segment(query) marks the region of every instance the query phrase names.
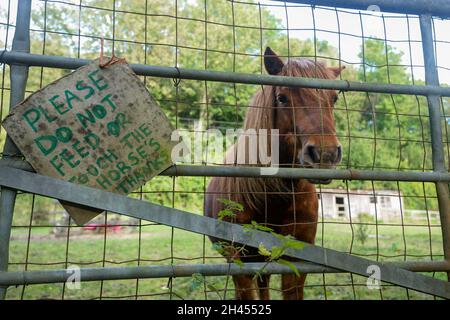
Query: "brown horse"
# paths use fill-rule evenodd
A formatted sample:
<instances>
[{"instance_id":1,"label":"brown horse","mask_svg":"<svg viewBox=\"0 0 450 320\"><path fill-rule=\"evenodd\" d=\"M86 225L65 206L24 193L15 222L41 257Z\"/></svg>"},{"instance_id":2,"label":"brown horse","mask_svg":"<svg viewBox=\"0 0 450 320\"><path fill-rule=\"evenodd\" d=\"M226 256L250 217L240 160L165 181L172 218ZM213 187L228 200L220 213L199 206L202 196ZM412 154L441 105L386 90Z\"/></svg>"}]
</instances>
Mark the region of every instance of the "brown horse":
<instances>
[{"instance_id":1,"label":"brown horse","mask_svg":"<svg viewBox=\"0 0 450 320\"><path fill-rule=\"evenodd\" d=\"M333 108L338 96L334 90L324 90L289 87L265 86L254 95L246 115L244 129L269 129L278 129L279 143L279 166L319 168L335 168L342 158L342 149L336 135L333 112ZM299 240L314 244L318 217L318 199L314 183L329 183L331 180L319 180L268 178L249 178L215 177L210 181L205 199L205 215L217 219L218 212L225 208L220 198L226 198L242 204L244 208L231 222L241 224L247 224L254 220L260 224L268 226L278 233L293 236ZM265 68L269 74L283 76L334 79L340 74L342 68L326 67L322 64L305 59L289 59L285 64L268 46L264 55ZM236 299L269 299L269 274L257 279L251 276L240 275L233 277L236 291ZM303 290L306 274L299 276L285 273L282 277L282 291L284 299L303 299ZM261 262L265 259L254 250L250 250L245 255L241 253L239 258L245 262ZM235 156L241 140L228 150L225 161L227 164L236 162ZM233 258L225 254L229 261Z\"/></svg>"}]
</instances>

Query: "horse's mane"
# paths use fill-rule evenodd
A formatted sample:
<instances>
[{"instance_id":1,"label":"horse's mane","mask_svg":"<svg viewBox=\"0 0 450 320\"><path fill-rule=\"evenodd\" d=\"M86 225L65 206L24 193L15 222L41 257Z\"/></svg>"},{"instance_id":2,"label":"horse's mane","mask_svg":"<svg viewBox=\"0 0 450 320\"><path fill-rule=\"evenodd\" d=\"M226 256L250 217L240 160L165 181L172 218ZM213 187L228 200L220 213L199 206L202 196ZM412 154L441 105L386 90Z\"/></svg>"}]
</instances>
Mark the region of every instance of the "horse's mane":
<instances>
[{"instance_id":1,"label":"horse's mane","mask_svg":"<svg viewBox=\"0 0 450 320\"><path fill-rule=\"evenodd\" d=\"M221 188L220 189L231 195L235 194L234 201L244 201L247 206L261 214L267 207L267 194L274 194L278 199L288 203L292 200L293 193L297 191L295 188L297 184L295 180L291 179L271 178L246 178L237 177L220 179ZM247 111L244 123L244 130L250 129L274 129L275 107L274 86L263 86L253 97ZM322 63L304 59L290 59L284 66L280 75L285 76L331 79L332 77L328 70ZM227 151L226 160L227 164L236 164L235 156L237 147L240 142L239 141ZM306 97L318 98L317 89L302 88L300 93ZM267 141L271 142L269 136ZM268 134L270 135L270 130L268 130Z\"/></svg>"}]
</instances>

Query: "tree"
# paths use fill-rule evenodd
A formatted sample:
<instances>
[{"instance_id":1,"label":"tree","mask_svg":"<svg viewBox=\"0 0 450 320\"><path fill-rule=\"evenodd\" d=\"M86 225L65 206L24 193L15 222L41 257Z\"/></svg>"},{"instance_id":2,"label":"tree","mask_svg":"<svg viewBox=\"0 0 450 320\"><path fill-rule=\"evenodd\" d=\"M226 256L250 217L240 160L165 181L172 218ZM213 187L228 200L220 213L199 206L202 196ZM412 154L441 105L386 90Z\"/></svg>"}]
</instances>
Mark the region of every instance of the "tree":
<instances>
[{"instance_id":1,"label":"tree","mask_svg":"<svg viewBox=\"0 0 450 320\"><path fill-rule=\"evenodd\" d=\"M163 0L141 1L136 0L116 1L115 14L110 0L83 1L84 7L67 4L47 2L36 2L32 15L32 27L46 32L31 32L31 53L94 59L100 54L100 38L105 37L105 55L115 54L126 58L128 62L203 70L252 73L265 73L261 55L266 46L270 46L281 56L338 58L338 50L325 41L307 39L287 38L286 33L280 28L281 22L266 9L259 11L257 6L221 0L177 0L178 7ZM423 141L430 139L427 106L424 98L405 95L348 92L341 95L335 109L336 127L344 147L344 164L352 168L363 168L424 169L431 167L431 149L429 144ZM182 128L187 126L186 121L197 119L202 121L204 126L219 127L223 121L226 127L240 127L250 98L260 86L188 80L182 80L176 88L171 79L144 77L146 86L159 103L174 125ZM346 79L382 83L411 83L411 77L402 65L402 53L382 41L366 39L359 57L365 62L360 68L347 67L342 76ZM50 68L31 68L26 90L32 92L71 71ZM422 184L407 183L401 186L403 193L418 196L424 195ZM185 187L201 191L200 179L194 183L192 179L176 179ZM424 209L424 203L422 198L406 198L407 206ZM166 187L170 191L172 180L160 176L161 183L151 185L159 189ZM351 188L371 188L371 184L366 182L351 182ZM380 187L394 189L398 187L395 183L381 182ZM426 184L426 194L433 194L433 185ZM162 203L168 200L163 193L158 200ZM9 82L9 74L5 74L5 79ZM434 201L429 207L436 208Z\"/></svg>"}]
</instances>

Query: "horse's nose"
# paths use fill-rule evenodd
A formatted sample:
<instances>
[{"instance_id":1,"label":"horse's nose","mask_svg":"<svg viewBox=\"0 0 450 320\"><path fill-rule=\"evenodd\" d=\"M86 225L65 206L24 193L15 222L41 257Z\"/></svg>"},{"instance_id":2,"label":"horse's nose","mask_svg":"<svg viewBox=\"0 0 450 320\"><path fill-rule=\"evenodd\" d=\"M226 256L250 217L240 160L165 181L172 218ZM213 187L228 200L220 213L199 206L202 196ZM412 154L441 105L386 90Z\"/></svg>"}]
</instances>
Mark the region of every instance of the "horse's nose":
<instances>
[{"instance_id":1,"label":"horse's nose","mask_svg":"<svg viewBox=\"0 0 450 320\"><path fill-rule=\"evenodd\" d=\"M342 149L341 145L332 146L328 147L318 147L313 144L308 144L304 149L303 154L303 158L304 162L312 164L336 164L340 162L342 158Z\"/></svg>"}]
</instances>

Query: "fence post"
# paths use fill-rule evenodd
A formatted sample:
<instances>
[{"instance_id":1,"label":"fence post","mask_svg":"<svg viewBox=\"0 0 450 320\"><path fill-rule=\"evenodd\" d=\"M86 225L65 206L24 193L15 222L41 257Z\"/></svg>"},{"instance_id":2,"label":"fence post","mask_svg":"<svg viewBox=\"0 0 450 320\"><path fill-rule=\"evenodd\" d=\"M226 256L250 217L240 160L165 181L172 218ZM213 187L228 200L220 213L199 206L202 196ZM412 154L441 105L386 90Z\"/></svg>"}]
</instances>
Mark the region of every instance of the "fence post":
<instances>
[{"instance_id":1,"label":"fence post","mask_svg":"<svg viewBox=\"0 0 450 320\"><path fill-rule=\"evenodd\" d=\"M448 172L445 166L444 147L442 141L442 131L441 122L442 118L440 96L432 94L427 95L432 146L432 154L433 170L437 172ZM420 15L420 23L424 60L426 83L429 85L434 85L439 86L437 67L434 50L432 23L432 19L431 15ZM450 197L448 183L442 182L437 182L436 186L443 240L443 248L445 260L450 261ZM446 274L450 282L450 271Z\"/></svg>"},{"instance_id":2,"label":"fence post","mask_svg":"<svg viewBox=\"0 0 450 320\"><path fill-rule=\"evenodd\" d=\"M4 272L8 270L9 256L9 246L11 231L12 220L17 192L12 189L2 187L0 199L0 272ZM30 38L29 34L31 7L31 0L20 0L18 3L15 35L13 39L12 47L12 51L24 52L28 53L30 50ZM10 97L10 109L12 108L24 99L26 83L28 75L28 65L10 64L10 82L11 86ZM3 158L16 158L21 156L19 151L11 139L7 136L3 152ZM7 287L0 287L0 299L5 299Z\"/></svg>"}]
</instances>

